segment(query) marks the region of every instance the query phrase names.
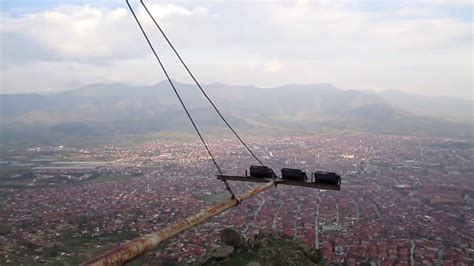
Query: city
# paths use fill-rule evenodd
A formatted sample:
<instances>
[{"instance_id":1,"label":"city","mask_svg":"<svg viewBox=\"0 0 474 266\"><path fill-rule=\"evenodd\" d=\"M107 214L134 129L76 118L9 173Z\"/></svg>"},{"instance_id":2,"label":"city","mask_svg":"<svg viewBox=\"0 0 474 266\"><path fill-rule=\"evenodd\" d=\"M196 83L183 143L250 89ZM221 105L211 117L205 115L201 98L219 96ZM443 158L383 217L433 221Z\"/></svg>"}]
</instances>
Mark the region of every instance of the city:
<instances>
[{"instance_id":1,"label":"city","mask_svg":"<svg viewBox=\"0 0 474 266\"><path fill-rule=\"evenodd\" d=\"M158 262L167 261L191 263L218 245L219 231L230 226L248 237L260 232L277 231L320 250L325 261L331 264L358 265L365 262L380 265L472 265L474 261L474 183L474 148L469 142L444 138L386 135L367 133L332 132L312 135L286 136L256 136L247 139L252 149L278 174L282 167L300 168L308 172L322 170L338 172L342 178L341 191L328 191L297 187L279 187L271 189L191 230L179 235L145 256L142 261ZM229 197L222 182L216 179L217 172L202 146L196 139L181 141L159 140L130 145L105 145L93 147L40 146L4 151L0 163L3 168L0 183L0 264L59 263L65 262L76 264L137 236L152 232ZM223 137L210 141L210 147L225 173L240 175L251 165L256 163L234 139ZM249 190L254 184L230 182L231 187L238 193Z\"/></svg>"}]
</instances>

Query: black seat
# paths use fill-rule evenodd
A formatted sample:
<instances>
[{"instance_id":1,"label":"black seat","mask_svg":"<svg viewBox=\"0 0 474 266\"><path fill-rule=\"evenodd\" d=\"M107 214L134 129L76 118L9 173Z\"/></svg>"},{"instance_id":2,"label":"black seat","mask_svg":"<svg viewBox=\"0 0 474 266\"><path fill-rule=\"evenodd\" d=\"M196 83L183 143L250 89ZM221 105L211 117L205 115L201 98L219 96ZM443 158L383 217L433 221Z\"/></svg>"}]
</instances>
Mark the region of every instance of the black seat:
<instances>
[{"instance_id":1,"label":"black seat","mask_svg":"<svg viewBox=\"0 0 474 266\"><path fill-rule=\"evenodd\" d=\"M334 172L316 171L314 174L314 182L320 184L332 185L340 187L341 181L341 177L335 173Z\"/></svg>"},{"instance_id":2,"label":"black seat","mask_svg":"<svg viewBox=\"0 0 474 266\"><path fill-rule=\"evenodd\" d=\"M250 175L251 177L262 178L275 178L276 176L273 170L270 168L266 166L250 166Z\"/></svg>"},{"instance_id":3,"label":"black seat","mask_svg":"<svg viewBox=\"0 0 474 266\"><path fill-rule=\"evenodd\" d=\"M282 179L295 181L299 181L303 182L307 180L307 176L305 172L299 169L286 168L282 168L281 171L282 175Z\"/></svg>"}]
</instances>

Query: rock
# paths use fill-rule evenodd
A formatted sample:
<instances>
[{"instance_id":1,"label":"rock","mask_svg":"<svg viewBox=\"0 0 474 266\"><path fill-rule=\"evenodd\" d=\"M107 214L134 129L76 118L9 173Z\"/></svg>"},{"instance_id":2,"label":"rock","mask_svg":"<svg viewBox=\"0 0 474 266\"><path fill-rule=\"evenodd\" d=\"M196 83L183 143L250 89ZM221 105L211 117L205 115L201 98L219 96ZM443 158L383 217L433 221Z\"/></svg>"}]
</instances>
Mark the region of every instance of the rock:
<instances>
[{"instance_id":1,"label":"rock","mask_svg":"<svg viewBox=\"0 0 474 266\"><path fill-rule=\"evenodd\" d=\"M247 266L261 266L261 264L255 261L252 261L248 263Z\"/></svg>"},{"instance_id":2,"label":"rock","mask_svg":"<svg viewBox=\"0 0 474 266\"><path fill-rule=\"evenodd\" d=\"M214 266L233 265L256 266L268 265L275 266L288 266L311 265L321 265L322 259L318 251L310 247L283 234L260 233L247 240L243 240L240 234L234 230L226 229L221 232L221 242L242 245L238 247L223 244L223 246L212 251L203 256L195 265L198 266ZM239 240L234 242L229 240ZM243 243L239 243L241 239Z\"/></svg>"},{"instance_id":3,"label":"rock","mask_svg":"<svg viewBox=\"0 0 474 266\"><path fill-rule=\"evenodd\" d=\"M227 246L222 246L217 248L213 251L212 252L211 257L220 260L226 258L231 255L234 251L234 247L233 246L225 245Z\"/></svg>"},{"instance_id":4,"label":"rock","mask_svg":"<svg viewBox=\"0 0 474 266\"><path fill-rule=\"evenodd\" d=\"M221 241L223 244L231 246L235 248L238 247L242 246L244 242L244 239L240 233L235 230L230 228L226 228L220 232L220 237Z\"/></svg>"}]
</instances>

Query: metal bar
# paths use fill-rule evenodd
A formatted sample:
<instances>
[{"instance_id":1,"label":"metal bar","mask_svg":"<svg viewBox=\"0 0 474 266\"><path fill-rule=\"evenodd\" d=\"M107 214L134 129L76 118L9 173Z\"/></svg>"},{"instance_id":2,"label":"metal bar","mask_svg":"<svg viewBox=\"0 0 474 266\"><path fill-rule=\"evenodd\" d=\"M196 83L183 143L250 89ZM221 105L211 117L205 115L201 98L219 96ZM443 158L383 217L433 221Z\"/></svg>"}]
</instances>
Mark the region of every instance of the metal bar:
<instances>
[{"instance_id":1,"label":"metal bar","mask_svg":"<svg viewBox=\"0 0 474 266\"><path fill-rule=\"evenodd\" d=\"M260 178L248 176L239 176L221 175L217 175L217 179L219 180L223 180L238 181L251 182L266 183L271 181L274 179L268 178Z\"/></svg>"},{"instance_id":2,"label":"metal bar","mask_svg":"<svg viewBox=\"0 0 474 266\"><path fill-rule=\"evenodd\" d=\"M277 185L285 185L298 186L314 188L330 190L340 190L340 186L334 185L324 184L311 182L301 181L294 181L286 180L279 178L274 179L258 178L253 177L249 176L237 176L221 175L217 175L217 179L220 180L241 181L246 182L267 182L274 181L276 186Z\"/></svg>"},{"instance_id":3,"label":"metal bar","mask_svg":"<svg viewBox=\"0 0 474 266\"><path fill-rule=\"evenodd\" d=\"M156 232L137 238L106 253L83 263L82 265L121 265L141 255L154 248L159 244L175 236L180 233L198 225L215 216L225 211L238 205L242 201L246 200L267 189L275 185L274 181L271 181L252 190L230 199L226 200L187 218L186 219L171 225Z\"/></svg>"}]
</instances>

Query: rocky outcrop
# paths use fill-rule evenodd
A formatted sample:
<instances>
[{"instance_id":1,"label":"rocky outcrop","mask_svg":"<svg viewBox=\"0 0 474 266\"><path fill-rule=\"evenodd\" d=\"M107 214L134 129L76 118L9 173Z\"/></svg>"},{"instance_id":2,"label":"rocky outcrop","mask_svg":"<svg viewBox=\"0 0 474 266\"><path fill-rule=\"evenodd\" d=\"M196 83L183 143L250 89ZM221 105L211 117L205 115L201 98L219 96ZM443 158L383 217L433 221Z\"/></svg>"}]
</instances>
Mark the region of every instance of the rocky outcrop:
<instances>
[{"instance_id":1,"label":"rocky outcrop","mask_svg":"<svg viewBox=\"0 0 474 266\"><path fill-rule=\"evenodd\" d=\"M220 237L221 243L237 248L242 246L243 245L245 241L241 234L235 230L231 228L225 228L227 229L223 229L220 233Z\"/></svg>"},{"instance_id":2,"label":"rocky outcrop","mask_svg":"<svg viewBox=\"0 0 474 266\"><path fill-rule=\"evenodd\" d=\"M211 258L213 258L219 261L228 257L233 253L235 249L231 246L225 245L226 246L221 246L215 249L211 252Z\"/></svg>"},{"instance_id":3,"label":"rocky outcrop","mask_svg":"<svg viewBox=\"0 0 474 266\"><path fill-rule=\"evenodd\" d=\"M246 240L235 230L229 228L221 231L221 241L222 245L204 256L195 265L211 266L214 265L231 265L254 266L272 266L311 265L320 265L322 260L318 251L311 248L280 233L261 233L256 235L250 239Z\"/></svg>"}]
</instances>

